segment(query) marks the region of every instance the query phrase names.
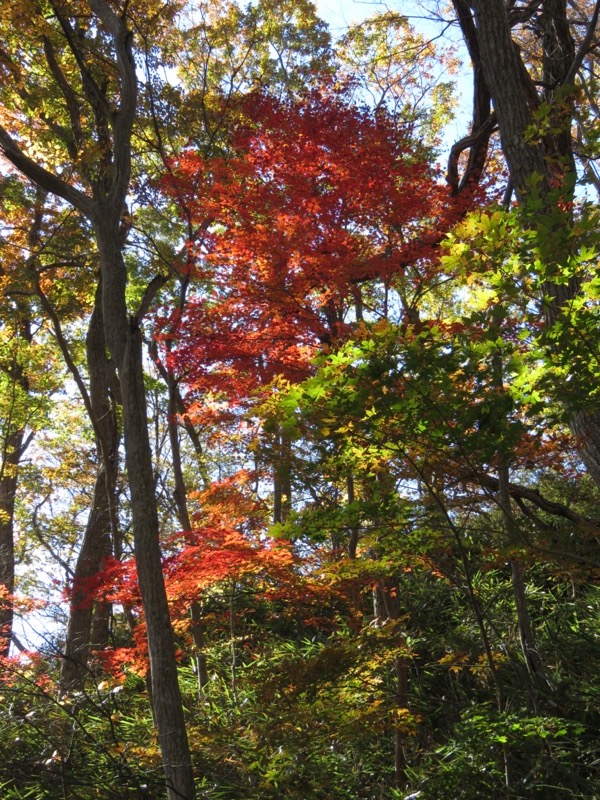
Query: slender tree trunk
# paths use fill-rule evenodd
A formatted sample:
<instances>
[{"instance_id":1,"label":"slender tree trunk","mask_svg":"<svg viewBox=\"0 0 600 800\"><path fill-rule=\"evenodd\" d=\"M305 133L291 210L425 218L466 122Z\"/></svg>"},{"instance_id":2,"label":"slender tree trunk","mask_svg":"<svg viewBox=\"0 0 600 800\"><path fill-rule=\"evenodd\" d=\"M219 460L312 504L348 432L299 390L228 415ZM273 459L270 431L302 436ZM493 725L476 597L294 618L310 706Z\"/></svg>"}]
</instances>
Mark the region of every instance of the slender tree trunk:
<instances>
[{"instance_id":1,"label":"slender tree trunk","mask_svg":"<svg viewBox=\"0 0 600 800\"><path fill-rule=\"evenodd\" d=\"M396 725L394 737L394 756L395 778L395 788L399 790L403 789L406 785L407 781L407 773L406 775L407 762L405 748L405 735L400 724L401 720L399 719ZM399 656L395 662L395 670L396 686L395 699L397 710L408 709L408 662L405 657Z\"/></svg>"},{"instance_id":2,"label":"slender tree trunk","mask_svg":"<svg viewBox=\"0 0 600 800\"><path fill-rule=\"evenodd\" d=\"M517 560L511 559L511 573L519 630L522 651L529 671L531 675L539 675L543 673L543 667L540 659L527 602L524 570L522 564Z\"/></svg>"},{"instance_id":3,"label":"slender tree trunk","mask_svg":"<svg viewBox=\"0 0 600 800\"><path fill-rule=\"evenodd\" d=\"M135 556L146 624L151 672L153 705L170 800L181 798L192 800L195 794L190 755L178 678L173 634L162 568L159 526L151 451L147 423L147 406L144 383L142 337L137 317L128 315L125 298L127 275L121 248L119 224L121 217L105 207L95 221L95 227L102 269L102 305L106 338L113 359L118 366L123 410L125 457L131 496Z\"/></svg>"},{"instance_id":4,"label":"slender tree trunk","mask_svg":"<svg viewBox=\"0 0 600 800\"><path fill-rule=\"evenodd\" d=\"M173 635L162 569L162 557L159 541L159 523L156 505L154 481L146 418L146 406L142 364L142 337L136 324L133 320L129 325L120 376L123 402L126 462L131 495L135 555L147 629L152 681L152 694L160 744L170 797L192 799L195 793L174 649Z\"/></svg>"},{"instance_id":5,"label":"slender tree trunk","mask_svg":"<svg viewBox=\"0 0 600 800\"><path fill-rule=\"evenodd\" d=\"M172 462L174 482L174 498L176 505L178 518L184 532L192 532L192 525L187 502L187 489L182 468L181 451L177 418L179 396L177 390L177 383L172 373L167 369L164 374L167 382L169 396L168 413L168 427L172 456ZM191 632L194 648L194 660L199 698L203 699L205 686L209 683L205 650L204 623L201 606L198 601L193 601L190 606Z\"/></svg>"},{"instance_id":6,"label":"slender tree trunk","mask_svg":"<svg viewBox=\"0 0 600 800\"><path fill-rule=\"evenodd\" d=\"M524 660L530 676L543 675L543 666L540 659L527 602L524 570L520 560L512 558L510 562L511 570L511 577L520 642ZM510 509L509 480L509 470L505 467L499 467L499 484L498 501L502 514L504 532L509 542L515 540L515 525Z\"/></svg>"},{"instance_id":7,"label":"slender tree trunk","mask_svg":"<svg viewBox=\"0 0 600 800\"><path fill-rule=\"evenodd\" d=\"M274 509L273 518L275 523L284 523L288 518L291 508L291 441L288 434L278 428L276 435L276 458L274 466L273 478L274 498Z\"/></svg>"},{"instance_id":8,"label":"slender tree trunk","mask_svg":"<svg viewBox=\"0 0 600 800\"><path fill-rule=\"evenodd\" d=\"M113 551L113 543L117 535L116 508L116 488L118 465L118 448L120 436L116 405L118 390L113 366L107 354L100 295L98 290L94 310L91 317L86 341L89 378L89 403L98 451L98 464L92 504L74 574L63 662L61 672L61 690L66 691L83 684L87 676L90 650L104 646L108 639L108 627L110 608L104 603L95 601L90 597L93 581L101 569L103 562Z\"/></svg>"},{"instance_id":9,"label":"slender tree trunk","mask_svg":"<svg viewBox=\"0 0 600 800\"><path fill-rule=\"evenodd\" d=\"M389 620L394 621L398 620L400 616L400 607L397 593L398 589L395 581L391 579L385 579L375 588L373 597L375 618L382 624ZM406 736L401 723L401 717L399 713L394 730L394 784L396 789L401 790L406 786L407 778L406 772L407 764L405 745ZM408 687L408 660L404 655L396 656L394 663L395 687L394 692L395 708L399 712L409 707Z\"/></svg>"},{"instance_id":10,"label":"slender tree trunk","mask_svg":"<svg viewBox=\"0 0 600 800\"><path fill-rule=\"evenodd\" d=\"M18 470L24 438L24 429L19 429L9 433L4 442L4 451L0 474L0 587L6 590L7 596L0 598L0 657L8 657L11 643L14 617L14 606L12 598L15 586L14 521L15 499L18 480Z\"/></svg>"},{"instance_id":11,"label":"slender tree trunk","mask_svg":"<svg viewBox=\"0 0 600 800\"><path fill-rule=\"evenodd\" d=\"M359 539L359 526L356 524L351 527L348 545L348 555L351 560L355 559L357 555L357 550ZM347 477L347 489L348 505L352 505L355 501L355 486L353 477L350 473Z\"/></svg>"},{"instance_id":12,"label":"slender tree trunk","mask_svg":"<svg viewBox=\"0 0 600 800\"><path fill-rule=\"evenodd\" d=\"M107 493L107 480L104 468L100 463L95 483L93 503L76 564L71 591L69 615L60 681L62 691L67 692L74 688L81 688L88 676L88 665L91 649L97 645L92 639L92 626L94 614L94 601L92 596L94 579L102 568L103 561L111 553L110 520Z\"/></svg>"},{"instance_id":13,"label":"slender tree trunk","mask_svg":"<svg viewBox=\"0 0 600 800\"><path fill-rule=\"evenodd\" d=\"M14 616L15 562L14 539L14 513L20 461L29 442L23 425L18 419L20 415L18 408L18 392L29 395L29 380L21 364L18 351L6 369L12 380L12 406L3 423L6 431L2 451L0 465L0 586L6 590L7 596L0 599L0 656L8 656L12 640ZM29 307L17 302L20 319L17 324L17 340L29 345L32 341ZM36 207L36 217L29 234L29 245L34 249L39 233L41 211Z\"/></svg>"}]
</instances>

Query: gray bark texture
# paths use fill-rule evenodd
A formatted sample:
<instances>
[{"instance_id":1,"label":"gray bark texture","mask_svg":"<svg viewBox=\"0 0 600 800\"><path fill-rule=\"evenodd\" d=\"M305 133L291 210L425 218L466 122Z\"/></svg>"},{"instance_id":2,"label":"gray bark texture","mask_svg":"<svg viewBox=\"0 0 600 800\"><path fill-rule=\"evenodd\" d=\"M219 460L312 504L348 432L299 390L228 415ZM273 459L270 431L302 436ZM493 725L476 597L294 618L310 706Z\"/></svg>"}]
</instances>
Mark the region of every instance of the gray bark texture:
<instances>
[{"instance_id":1,"label":"gray bark texture","mask_svg":"<svg viewBox=\"0 0 600 800\"><path fill-rule=\"evenodd\" d=\"M518 198L524 200L530 190L532 177L536 174L542 183L540 188L544 193L548 188L547 163L542 143L527 142L526 131L534 124L533 110L537 104L536 96L512 38L507 10L503 0L473 0L479 54L483 76L493 102L499 125L502 148L509 166L511 178Z\"/></svg>"}]
</instances>

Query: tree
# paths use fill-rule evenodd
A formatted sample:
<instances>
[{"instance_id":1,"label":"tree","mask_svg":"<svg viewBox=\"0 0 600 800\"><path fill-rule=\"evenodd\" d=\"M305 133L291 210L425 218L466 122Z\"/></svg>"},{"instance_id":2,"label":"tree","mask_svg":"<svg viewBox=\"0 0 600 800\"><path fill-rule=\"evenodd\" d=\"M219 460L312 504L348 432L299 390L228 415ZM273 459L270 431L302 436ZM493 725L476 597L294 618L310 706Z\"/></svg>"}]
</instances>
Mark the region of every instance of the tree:
<instances>
[{"instance_id":1,"label":"tree","mask_svg":"<svg viewBox=\"0 0 600 800\"><path fill-rule=\"evenodd\" d=\"M548 174L516 186L518 206L500 208L500 162L489 158L502 113L487 79L481 5L456 3L476 72L474 130L451 150L448 188L433 163L441 121L449 111L449 86L436 90L438 58L452 64L402 17L386 12L333 43L311 3L6 2L0 10L0 146L5 154L0 290L8 305L0 330L0 402L8 468L0 478L16 476L15 455L35 427L35 446L18 463L19 484L5 482L10 542L16 541L16 610L37 607L21 593L43 583L40 593L56 597L63 573L70 576L66 604L47 605L61 625L34 651L0 657L0 786L6 796L193 797L192 762L205 796L231 799L584 797L598 790L597 489L582 467L565 423L595 404L598 369L597 210L578 200L557 154L569 152L564 119L578 121L576 162L592 169L595 85L593 49L577 79L582 95L552 93L561 32L552 30L553 3L514 4L508 10L520 59L549 103L536 106L522 136L526 153L539 151ZM117 469L123 422L129 491ZM37 392L57 387L52 416ZM587 26L574 22L573 41L582 42ZM434 107L414 107L423 91Z\"/></svg>"},{"instance_id":2,"label":"tree","mask_svg":"<svg viewBox=\"0 0 600 800\"><path fill-rule=\"evenodd\" d=\"M186 151L172 164L164 186L200 227L214 226L194 248L191 277L210 286L188 302L177 328L177 354L174 358L186 380L200 394L207 389L243 401L257 386L266 384L279 373L287 377L306 374L310 358L320 347L341 339L370 308L361 296L361 284L374 280L386 287L416 259L420 259L425 274L441 232L460 211L445 203L446 194L426 164L426 156L382 109L375 114L347 103L344 94L326 88L312 92L299 102L281 102L258 93L244 100L240 109L241 120L232 138L232 155L203 158L197 150ZM408 316L412 297L403 298Z\"/></svg>"},{"instance_id":3,"label":"tree","mask_svg":"<svg viewBox=\"0 0 600 800\"><path fill-rule=\"evenodd\" d=\"M362 315L370 313L368 295L363 286L379 282L388 293L395 277L419 257L421 272L426 275L440 233L461 210L451 204L443 205L446 193L425 163L426 158L395 118L383 109L373 113L348 103L347 94L326 86L297 101L279 101L260 92L242 100L238 112L241 120L231 138L229 155L204 158L191 148L170 164L165 186L187 215L195 229L206 231L201 241L193 244L194 261L186 267L194 282L208 283L211 289L192 298L163 325L163 338L172 343L167 357L188 387L188 412L200 421L209 409L204 394L210 392L226 417L235 420L237 409L250 407L254 392L278 376L295 381L310 372L310 357L347 336ZM275 522L282 522L289 512L291 499L290 447L284 431L274 429L272 448ZM409 315L412 300L407 280L402 300Z\"/></svg>"},{"instance_id":4,"label":"tree","mask_svg":"<svg viewBox=\"0 0 600 800\"><path fill-rule=\"evenodd\" d=\"M188 407L201 420L207 391L230 419L254 404L257 391L273 381L275 394L281 391L280 381L296 383L311 372L310 358L341 345L365 319L388 316L388 302L398 302L408 321L416 322L421 297L435 278L437 245L444 229L464 211L464 205L450 202L446 190L435 182L435 173L425 166L426 150L420 150L395 117L379 107L374 113L350 104L346 94L324 86L298 101L281 102L260 94L247 99L241 107L242 123L231 139L231 155L207 159L191 149L171 164L166 186L190 216L195 227L208 230L196 252L193 277L209 284L210 290L191 300L165 328L165 338L176 341L168 356L189 388L188 399L202 397L200 408ZM286 523L292 509L293 470L289 420L281 426L274 415L263 427L270 439L267 458L272 462L274 523ZM398 655L396 694L399 706L406 707L407 661ZM406 778L402 731L396 734L396 782L400 787ZM398 620L399 614L390 597L385 580L379 593L389 599L387 612L376 615L382 619ZM345 475L348 488L354 483L354 467ZM356 536L348 550L356 552Z\"/></svg>"},{"instance_id":5,"label":"tree","mask_svg":"<svg viewBox=\"0 0 600 800\"><path fill-rule=\"evenodd\" d=\"M131 32L126 22L128 9L118 12L103 0L93 0L88 4L50 3L50 17L45 19L42 7L32 6L30 21L37 36L24 40L38 63L45 66L46 83L50 85L59 118L47 113L31 93L31 79L17 81L15 101L22 106L25 101L29 116L44 127L69 165L79 167L62 175L44 165L56 163L53 158L41 163L27 154L27 141L22 138L23 129L11 122L12 133L4 126L0 126L0 147L6 159L30 180L72 206L91 223L97 243L102 275L102 315L107 344L119 375L124 422L126 460L133 513L136 556L146 618L153 685L153 702L160 738L169 795L190 798L195 795L177 675L169 613L162 574L158 521L147 427L140 324L147 303L156 288L152 286L141 307L130 316L126 300L127 270L122 251L127 232L126 203L131 171L131 135L137 112L137 86ZM18 11L11 6L2 14L4 26L14 24ZM3 59L4 67L14 79L18 59Z\"/></svg>"},{"instance_id":6,"label":"tree","mask_svg":"<svg viewBox=\"0 0 600 800\"><path fill-rule=\"evenodd\" d=\"M576 175L572 129L585 79L579 77L585 60L596 50L595 35L600 7L596 2L581 33L572 30L583 25L577 13L571 17L565 1L553 0L508 8L501 1L468 3L458 0L453 4L474 66L476 108L485 107L475 115L473 133L468 145L472 154L486 152L492 118L489 113L489 98L493 101L503 152L510 170L511 188L528 212L529 224L537 231L541 270L541 311L550 330L563 318L567 306L581 294L582 276L573 271L566 282L555 278L572 259L577 243L572 234L572 204ZM584 461L596 483L600 486L600 416L594 400L590 397L589 402L569 410L571 427ZM536 54L528 65L517 43L523 35L529 37L528 50ZM551 348L559 352L565 344L550 333Z\"/></svg>"},{"instance_id":7,"label":"tree","mask_svg":"<svg viewBox=\"0 0 600 800\"><path fill-rule=\"evenodd\" d=\"M41 232L41 203L39 197L34 200L36 214L28 226L28 219L23 219L23 199L19 184L6 178L1 188L6 211L5 234L2 238L2 263L0 269L2 280L2 295L6 311L2 325L1 392L3 412L2 440L0 470L0 585L4 588L0 615L1 657L8 657L13 635L13 597L15 589L15 557L14 542L15 502L18 484L20 463L34 434L42 405L36 397L31 372L33 366L32 345L34 334L32 328L32 313L27 276L26 248L34 249Z\"/></svg>"},{"instance_id":8,"label":"tree","mask_svg":"<svg viewBox=\"0 0 600 800\"><path fill-rule=\"evenodd\" d=\"M414 28L404 16L394 12L384 12L352 25L336 44L335 50L340 72L354 83L357 95L365 91L373 108L387 108L406 126L410 125L414 136L418 135L429 144L436 144L441 131L452 116L453 104L453 83L451 79L456 70L456 58L451 48L443 50Z\"/></svg>"},{"instance_id":9,"label":"tree","mask_svg":"<svg viewBox=\"0 0 600 800\"><path fill-rule=\"evenodd\" d=\"M118 550L115 495L119 435L115 403L119 395L116 376L107 356L103 330L98 321L100 311L98 301L91 317L87 340L87 365L90 378L89 391L82 373L77 345L70 330L77 327L88 312L96 279L94 264L96 253L89 253L89 232L65 209L52 202L45 192L39 189L30 198L25 188L14 177L6 180L6 187L13 187L13 195L23 194L15 208L10 206L8 190L6 207L15 217L14 234L6 243L12 251L26 252L16 264L6 264L7 294L28 308L27 330L38 326L52 334L81 396L96 438L98 453L98 476L78 562L73 573L74 588L62 667L64 688L82 682L87 671L87 655L93 639L97 646L107 640L108 609L95 615L77 586L89 580L100 568L102 558L112 552L112 538ZM30 224L26 243L19 240L18 212L24 219L20 224Z\"/></svg>"},{"instance_id":10,"label":"tree","mask_svg":"<svg viewBox=\"0 0 600 800\"><path fill-rule=\"evenodd\" d=\"M94 429L98 466L91 508L79 553L71 587L69 620L65 640L65 647L61 679L63 690L84 684L87 673L90 650L107 645L109 605L93 604L90 598L89 584L100 572L104 560L114 553L118 555L121 545L117 515L116 493L118 472L118 448L121 434L117 408L120 392L114 365L108 357L102 315L101 282L97 290L86 339L86 358L89 375L89 395L80 376L75 375ZM68 362L73 364L65 351Z\"/></svg>"}]
</instances>

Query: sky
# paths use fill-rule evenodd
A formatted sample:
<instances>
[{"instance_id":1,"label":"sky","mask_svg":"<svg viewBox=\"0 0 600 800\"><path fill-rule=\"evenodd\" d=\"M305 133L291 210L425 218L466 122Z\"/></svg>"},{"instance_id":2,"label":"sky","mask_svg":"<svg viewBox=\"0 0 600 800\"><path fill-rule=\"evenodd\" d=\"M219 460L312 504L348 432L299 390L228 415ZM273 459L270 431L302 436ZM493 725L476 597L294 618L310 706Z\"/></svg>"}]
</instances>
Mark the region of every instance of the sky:
<instances>
[{"instance_id":1,"label":"sky","mask_svg":"<svg viewBox=\"0 0 600 800\"><path fill-rule=\"evenodd\" d=\"M428 21L428 15L424 7L425 3L418 0L356 0L314 0L319 15L328 23L334 38L342 34L349 24L362 21L378 12L393 11L399 12L407 16L411 24L419 31L433 38L438 37L445 29L437 22ZM456 77L457 108L455 118L447 127L443 136L441 155L443 159L449 152L452 145L470 132L472 92L472 75L469 62L458 30L453 28L445 31L445 35L455 43L458 48L458 55L464 63L461 71Z\"/></svg>"},{"instance_id":2,"label":"sky","mask_svg":"<svg viewBox=\"0 0 600 800\"><path fill-rule=\"evenodd\" d=\"M328 22L334 35L341 29L347 27L350 23L357 22L385 8L385 4L374 0L314 0L320 16Z\"/></svg>"}]
</instances>

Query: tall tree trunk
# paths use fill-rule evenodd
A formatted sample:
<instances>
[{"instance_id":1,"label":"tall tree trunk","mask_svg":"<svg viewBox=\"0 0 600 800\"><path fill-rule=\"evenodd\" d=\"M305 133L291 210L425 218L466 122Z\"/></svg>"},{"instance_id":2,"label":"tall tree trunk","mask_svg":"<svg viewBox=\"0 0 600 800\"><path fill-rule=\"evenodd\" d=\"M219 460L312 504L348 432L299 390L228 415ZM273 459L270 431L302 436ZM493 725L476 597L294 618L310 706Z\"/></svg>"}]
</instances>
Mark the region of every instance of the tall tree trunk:
<instances>
[{"instance_id":1,"label":"tall tree trunk","mask_svg":"<svg viewBox=\"0 0 600 800\"><path fill-rule=\"evenodd\" d=\"M3 423L5 431L0 464L0 586L6 590L6 597L0 599L0 656L8 656L12 640L14 616L15 562L14 539L14 522L15 504L20 460L29 443L18 407L19 403L18 392L29 395L29 380L20 360L19 346L16 353L4 367L12 382L12 392L11 407ZM17 301L17 332L16 341L30 345L33 338L31 330L29 309L24 303ZM36 217L29 234L29 244L33 249L39 233L40 211L36 206Z\"/></svg>"},{"instance_id":2,"label":"tall tree trunk","mask_svg":"<svg viewBox=\"0 0 600 800\"><path fill-rule=\"evenodd\" d=\"M525 199L532 188L531 181L535 174L541 182L540 191L545 194L549 186L546 156L542 143L530 140L526 135L534 120L532 112L538 102L535 88L528 75L513 42L506 6L503 0L473 0L477 30L478 54L481 60L482 74L492 98L499 125L502 148L508 163L515 190L519 199Z\"/></svg>"},{"instance_id":3,"label":"tall tree trunk","mask_svg":"<svg viewBox=\"0 0 600 800\"><path fill-rule=\"evenodd\" d=\"M535 138L529 135L535 124L533 112L540 100L512 38L507 6L503 0L473 0L478 48L483 78L492 97L499 126L503 150L517 197L523 204L535 193L541 200L541 206L531 216L531 224L538 229L541 255L548 274L567 260L571 243L569 205L551 201L550 190L562 190L567 201L571 199L574 165L571 134L573 107L567 96L552 106L552 130L547 136ZM544 100L552 103L560 89L573 81L577 56L567 20L566 0L544 0L539 22L543 56ZM584 407L570 409L569 422L580 455L592 479L600 488L600 408L597 402L590 402ZM553 282L549 276L542 288L546 301L543 309L547 326L551 326L561 317L562 307L576 296L580 288L576 276L567 282ZM560 342L550 345L555 350L560 350ZM595 12L590 32L598 20Z\"/></svg>"},{"instance_id":4,"label":"tall tree trunk","mask_svg":"<svg viewBox=\"0 0 600 800\"><path fill-rule=\"evenodd\" d=\"M118 534L116 516L116 489L118 465L118 448L120 436L116 404L118 393L113 365L107 355L101 304L101 294L98 290L94 309L90 320L86 342L89 379L89 407L96 438L98 464L92 505L74 573L63 662L61 672L61 690L67 691L82 684L87 676L89 656L92 649L102 647L108 639L108 609L99 601L94 602L89 596L93 581L101 569L103 562L113 551L113 542Z\"/></svg>"},{"instance_id":5,"label":"tall tree trunk","mask_svg":"<svg viewBox=\"0 0 600 800\"><path fill-rule=\"evenodd\" d=\"M291 486L291 441L289 435L279 427L275 435L275 460L273 473L274 507L273 518L275 523L284 523L288 518L291 508L292 491Z\"/></svg>"},{"instance_id":6,"label":"tall tree trunk","mask_svg":"<svg viewBox=\"0 0 600 800\"><path fill-rule=\"evenodd\" d=\"M0 472L0 585L6 592L7 596L0 598L0 657L8 657L11 643L14 617L13 597L15 585L14 533L14 521L15 499L18 480L18 470L24 439L24 430L22 428L8 433L4 441L4 450Z\"/></svg>"},{"instance_id":7,"label":"tall tree trunk","mask_svg":"<svg viewBox=\"0 0 600 800\"><path fill-rule=\"evenodd\" d=\"M352 560L356 559L358 543L359 542L360 530L358 523L356 523L351 526L348 544L348 557ZM355 487L353 475L348 473L347 480L347 491L348 505L351 506L355 503Z\"/></svg>"},{"instance_id":8,"label":"tall tree trunk","mask_svg":"<svg viewBox=\"0 0 600 800\"><path fill-rule=\"evenodd\" d=\"M94 489L93 501L76 564L71 591L69 607L69 614L60 680L61 691L67 692L75 688L81 688L88 676L88 664L91 650L101 644L92 640L92 627L94 615L94 601L91 595L94 579L101 569L104 559L112 552L110 519L108 505L110 501L107 492L107 478L104 466L99 464Z\"/></svg>"},{"instance_id":9,"label":"tall tree trunk","mask_svg":"<svg viewBox=\"0 0 600 800\"><path fill-rule=\"evenodd\" d=\"M510 562L511 572L511 579L521 647L526 667L531 677L544 675L543 665L538 651L526 596L525 576L522 563L517 558L511 558ZM502 512L503 528L506 538L510 542L515 540L515 526L510 507L509 480L509 469L505 466L500 466L498 473L499 488L498 497L498 503Z\"/></svg>"},{"instance_id":10,"label":"tall tree trunk","mask_svg":"<svg viewBox=\"0 0 600 800\"><path fill-rule=\"evenodd\" d=\"M153 705L169 794L169 798L193 798L195 794L189 749L178 678L173 635L162 569L162 559L152 460L147 423L147 406L144 383L142 337L138 319L128 315L125 299L126 268L121 250L119 222L112 209L105 209L94 222L101 261L103 282L102 298L106 339L112 356L118 366L123 407L124 434L126 465L131 497L135 555L147 631L152 684Z\"/></svg>"},{"instance_id":11,"label":"tall tree trunk","mask_svg":"<svg viewBox=\"0 0 600 800\"><path fill-rule=\"evenodd\" d=\"M374 615L379 624L383 624L388 621L397 621L400 616L400 606L398 596L398 587L396 581L392 579L386 579L378 584L374 591ZM405 787L407 780L406 770L407 766L405 747L406 736L401 724L401 718L399 714L394 730L394 785L397 790L401 790ZM395 707L398 712L408 708L409 701L408 694L408 661L406 656L400 655L395 658L394 665L395 684L394 693Z\"/></svg>"}]
</instances>

